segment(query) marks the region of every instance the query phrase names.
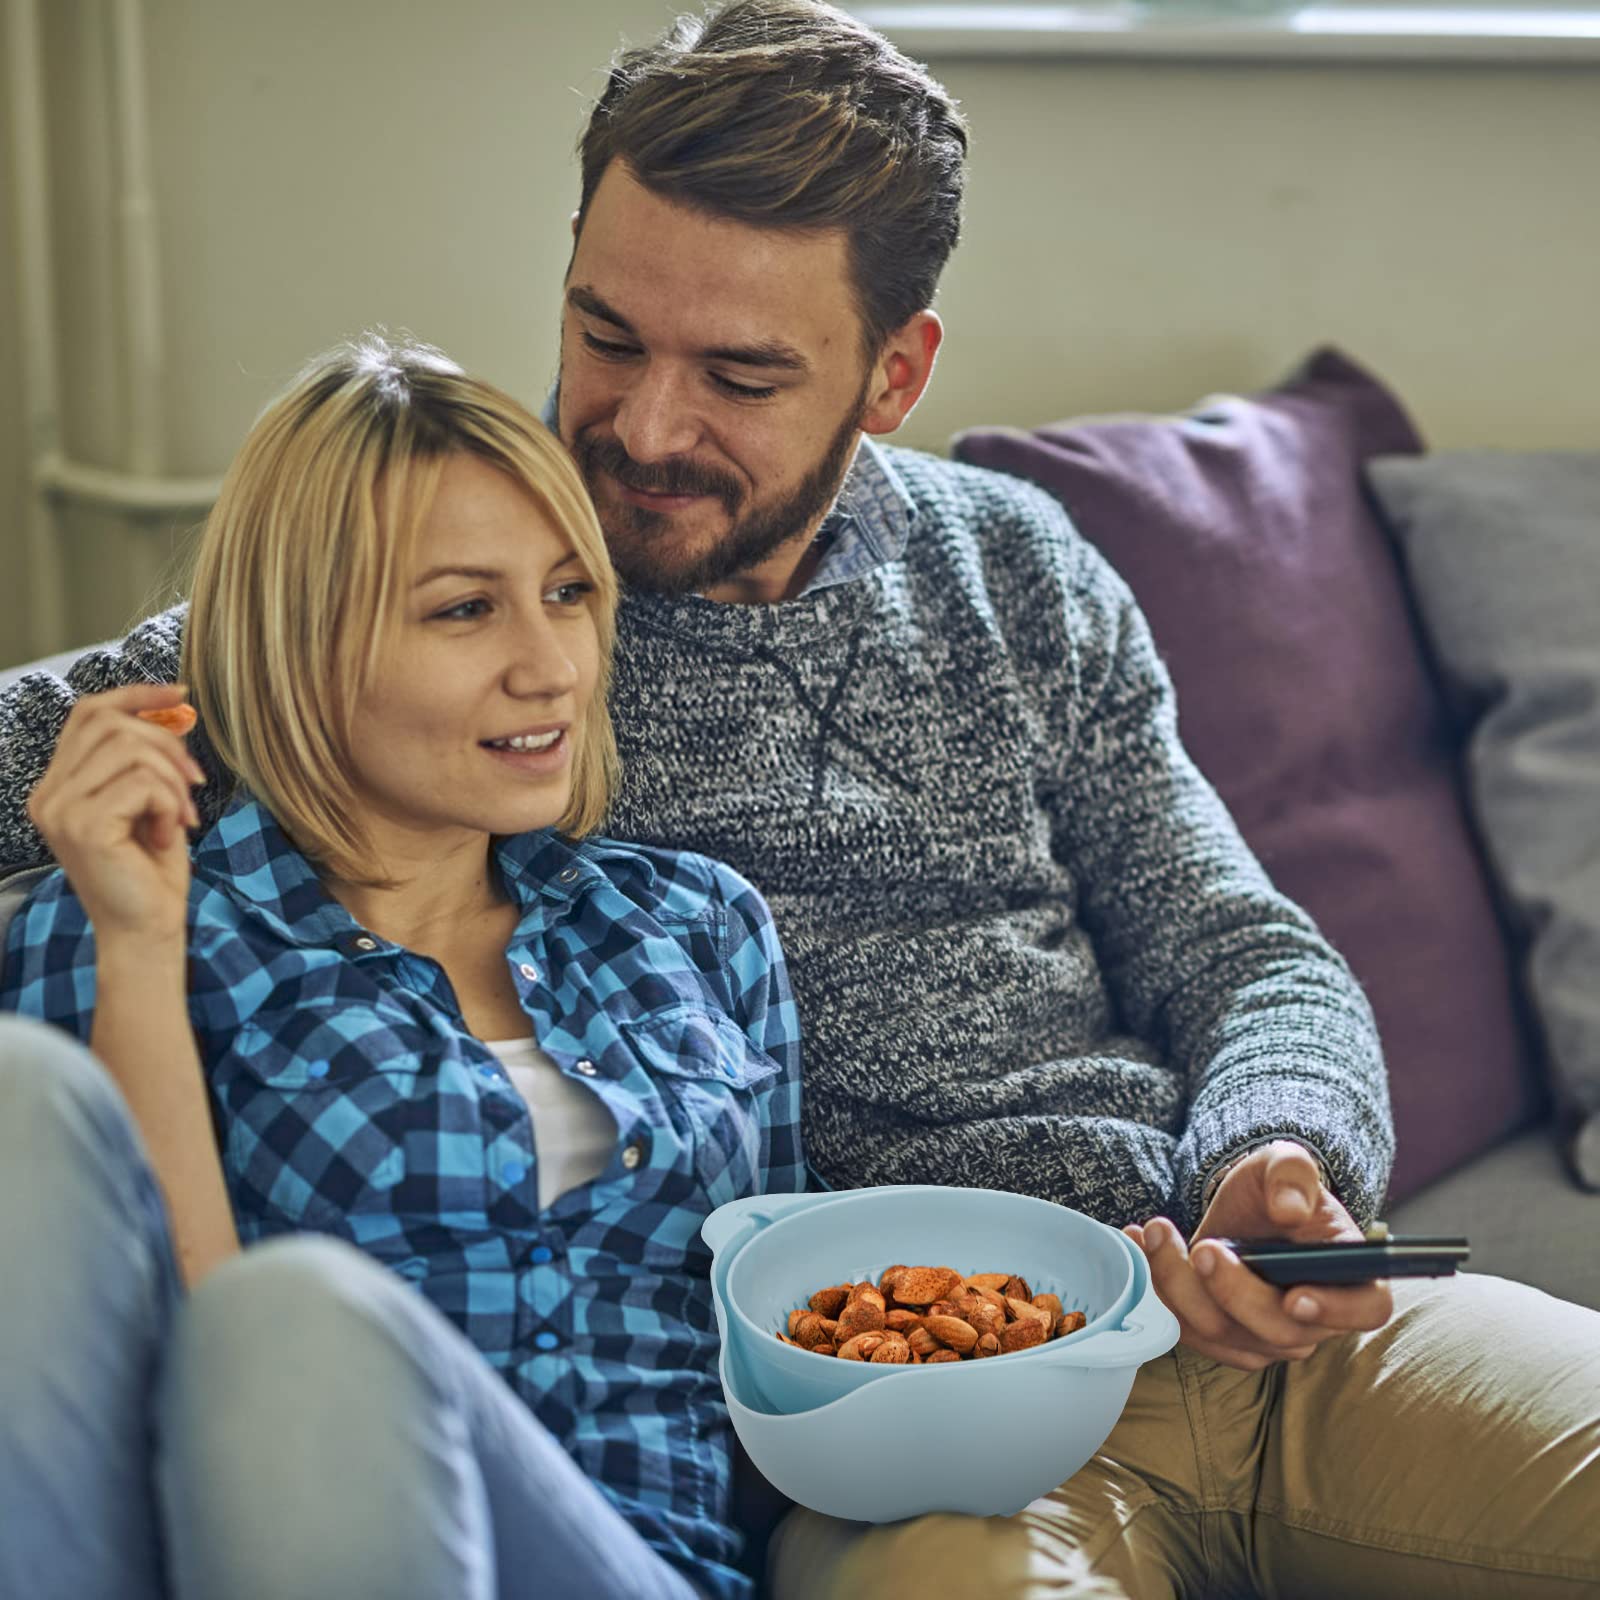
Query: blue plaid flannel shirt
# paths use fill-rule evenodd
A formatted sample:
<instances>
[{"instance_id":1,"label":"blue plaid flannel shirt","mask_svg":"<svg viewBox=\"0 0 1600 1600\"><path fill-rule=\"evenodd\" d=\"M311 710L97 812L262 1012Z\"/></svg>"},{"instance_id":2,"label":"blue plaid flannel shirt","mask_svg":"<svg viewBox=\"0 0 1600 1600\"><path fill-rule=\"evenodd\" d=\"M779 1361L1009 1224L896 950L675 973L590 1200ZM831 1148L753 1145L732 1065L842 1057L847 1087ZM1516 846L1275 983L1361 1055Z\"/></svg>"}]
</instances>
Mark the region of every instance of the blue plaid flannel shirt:
<instances>
[{"instance_id":1,"label":"blue plaid flannel shirt","mask_svg":"<svg viewBox=\"0 0 1600 1600\"><path fill-rule=\"evenodd\" d=\"M618 1124L615 1152L602 1176L538 1209L535 1131L527 1106L489 1050L466 1030L444 971L433 961L366 932L326 891L262 805L242 795L196 844L190 907L190 1013L212 1095L228 1187L242 1243L297 1229L343 1236L410 1281L468 1337L648 1543L711 1595L735 1600L748 1594L731 1517L731 1433L716 1369L717 1340L701 1221L718 1204L749 1193L802 1191L797 1015L771 920L761 897L731 869L698 856L539 832L495 844L502 880L523 911L506 956L534 1037L566 1076L599 1094ZM42 881L9 930L0 1007L36 1015L88 1040L95 1001L94 938L81 905L59 871Z\"/></svg>"}]
</instances>

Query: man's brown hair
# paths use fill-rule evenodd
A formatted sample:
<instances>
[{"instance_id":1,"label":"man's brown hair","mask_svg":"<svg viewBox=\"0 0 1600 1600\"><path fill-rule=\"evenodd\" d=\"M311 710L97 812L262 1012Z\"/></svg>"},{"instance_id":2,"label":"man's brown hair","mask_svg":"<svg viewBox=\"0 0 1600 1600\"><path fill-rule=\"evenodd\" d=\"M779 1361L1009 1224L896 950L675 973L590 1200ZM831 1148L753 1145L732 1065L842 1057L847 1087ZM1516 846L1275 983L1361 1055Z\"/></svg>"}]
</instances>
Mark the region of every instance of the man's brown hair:
<instances>
[{"instance_id":1,"label":"man's brown hair","mask_svg":"<svg viewBox=\"0 0 1600 1600\"><path fill-rule=\"evenodd\" d=\"M705 17L683 16L655 44L621 52L579 143L582 179L579 226L610 163L620 159L642 185L661 197L725 218L761 227L843 231L847 236L853 287L868 353L876 353L887 335L932 302L941 271L958 239L968 133L956 105L927 72L866 26L818 0L733 0Z\"/></svg>"}]
</instances>

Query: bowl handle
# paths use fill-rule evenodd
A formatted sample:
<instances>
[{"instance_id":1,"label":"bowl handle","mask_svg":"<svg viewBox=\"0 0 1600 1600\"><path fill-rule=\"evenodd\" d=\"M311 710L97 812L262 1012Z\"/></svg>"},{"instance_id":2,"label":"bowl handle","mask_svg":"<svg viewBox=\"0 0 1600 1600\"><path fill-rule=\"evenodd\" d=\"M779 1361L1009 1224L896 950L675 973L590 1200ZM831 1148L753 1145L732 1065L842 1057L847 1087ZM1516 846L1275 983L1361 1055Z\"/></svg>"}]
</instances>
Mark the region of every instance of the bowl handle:
<instances>
[{"instance_id":1,"label":"bowl handle","mask_svg":"<svg viewBox=\"0 0 1600 1600\"><path fill-rule=\"evenodd\" d=\"M1176 1317L1151 1291L1129 1311L1118 1328L1094 1334L1068 1355L1066 1348L1062 1352L1062 1361L1082 1367L1117 1367L1141 1364L1170 1350L1178 1341L1180 1330Z\"/></svg>"},{"instance_id":2,"label":"bowl handle","mask_svg":"<svg viewBox=\"0 0 1600 1600\"><path fill-rule=\"evenodd\" d=\"M716 1257L736 1241L742 1243L760 1229L785 1216L838 1198L833 1192L820 1193L755 1195L741 1198L719 1206L706 1217L701 1228L702 1237Z\"/></svg>"}]
</instances>

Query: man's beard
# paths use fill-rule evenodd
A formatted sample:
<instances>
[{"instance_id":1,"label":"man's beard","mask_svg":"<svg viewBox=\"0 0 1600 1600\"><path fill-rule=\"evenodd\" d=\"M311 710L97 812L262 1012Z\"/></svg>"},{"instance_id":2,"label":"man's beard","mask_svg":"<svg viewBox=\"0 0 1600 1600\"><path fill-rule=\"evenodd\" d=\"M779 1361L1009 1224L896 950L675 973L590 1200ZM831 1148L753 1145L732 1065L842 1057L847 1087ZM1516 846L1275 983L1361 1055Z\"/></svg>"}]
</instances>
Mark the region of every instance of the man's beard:
<instances>
[{"instance_id":1,"label":"man's beard","mask_svg":"<svg viewBox=\"0 0 1600 1600\"><path fill-rule=\"evenodd\" d=\"M740 518L741 486L732 476L696 462L670 460L650 467L635 462L616 440L581 431L570 448L598 509L614 566L626 587L667 595L700 594L756 567L808 529L834 501L852 459L866 398L865 384L818 462L787 497L773 505L753 508ZM709 495L720 502L733 523L728 532L703 553L670 566L662 562L672 533L673 513L642 508L614 498L601 502L600 491L602 476L634 489L667 493Z\"/></svg>"}]
</instances>

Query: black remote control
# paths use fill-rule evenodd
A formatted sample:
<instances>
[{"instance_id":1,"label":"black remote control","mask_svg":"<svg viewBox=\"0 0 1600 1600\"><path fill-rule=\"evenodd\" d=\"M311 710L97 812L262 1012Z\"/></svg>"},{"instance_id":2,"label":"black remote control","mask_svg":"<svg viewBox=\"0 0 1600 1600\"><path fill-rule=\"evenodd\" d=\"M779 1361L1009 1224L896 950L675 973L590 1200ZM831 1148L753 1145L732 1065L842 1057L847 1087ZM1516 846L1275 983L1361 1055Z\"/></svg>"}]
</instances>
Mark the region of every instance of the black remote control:
<instances>
[{"instance_id":1,"label":"black remote control","mask_svg":"<svg viewBox=\"0 0 1600 1600\"><path fill-rule=\"evenodd\" d=\"M1469 1257L1468 1240L1460 1237L1391 1235L1373 1229L1364 1240L1300 1244L1280 1239L1222 1240L1253 1272L1277 1286L1322 1284L1343 1285L1390 1278L1451 1276Z\"/></svg>"}]
</instances>

